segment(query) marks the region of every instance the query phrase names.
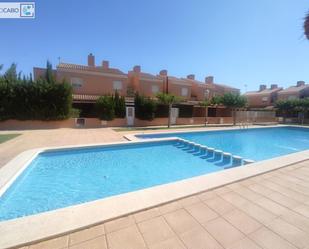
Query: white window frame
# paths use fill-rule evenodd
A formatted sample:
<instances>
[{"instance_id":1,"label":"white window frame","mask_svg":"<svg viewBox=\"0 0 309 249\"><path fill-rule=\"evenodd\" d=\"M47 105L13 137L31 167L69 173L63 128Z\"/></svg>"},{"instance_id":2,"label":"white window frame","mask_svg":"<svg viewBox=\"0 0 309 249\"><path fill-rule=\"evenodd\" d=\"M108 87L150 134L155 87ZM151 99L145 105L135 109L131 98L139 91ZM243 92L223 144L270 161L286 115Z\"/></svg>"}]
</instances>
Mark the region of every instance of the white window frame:
<instances>
[{"instance_id":1,"label":"white window frame","mask_svg":"<svg viewBox=\"0 0 309 249\"><path fill-rule=\"evenodd\" d=\"M122 82L123 81L115 80L117 81L113 81L113 90L122 90L123 87Z\"/></svg>"},{"instance_id":2,"label":"white window frame","mask_svg":"<svg viewBox=\"0 0 309 249\"><path fill-rule=\"evenodd\" d=\"M154 95L155 94L159 92L159 86L157 85L152 85L151 87L151 91Z\"/></svg>"},{"instance_id":3,"label":"white window frame","mask_svg":"<svg viewBox=\"0 0 309 249\"><path fill-rule=\"evenodd\" d=\"M189 89L186 87L182 87L181 90L181 96L186 97L184 96L188 96L189 92Z\"/></svg>"},{"instance_id":4,"label":"white window frame","mask_svg":"<svg viewBox=\"0 0 309 249\"><path fill-rule=\"evenodd\" d=\"M73 77L70 79L71 83L71 84L73 88L80 88L82 87L84 83L83 79L77 77Z\"/></svg>"}]
</instances>

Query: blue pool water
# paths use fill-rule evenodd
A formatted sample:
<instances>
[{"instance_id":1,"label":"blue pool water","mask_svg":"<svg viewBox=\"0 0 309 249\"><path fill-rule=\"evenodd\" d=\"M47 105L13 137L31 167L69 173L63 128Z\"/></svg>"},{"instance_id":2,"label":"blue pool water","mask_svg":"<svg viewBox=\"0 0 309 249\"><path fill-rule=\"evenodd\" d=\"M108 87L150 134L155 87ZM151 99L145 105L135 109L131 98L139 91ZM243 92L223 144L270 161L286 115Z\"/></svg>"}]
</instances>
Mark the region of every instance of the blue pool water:
<instances>
[{"instance_id":1,"label":"blue pool water","mask_svg":"<svg viewBox=\"0 0 309 249\"><path fill-rule=\"evenodd\" d=\"M257 161L268 159L304 150L309 149L309 129L305 128L287 127L275 127L273 128L263 128L249 129L218 131L183 133L154 134L144 135L139 135L136 137L144 138L178 137L198 143L234 154L239 156Z\"/></svg>"},{"instance_id":2,"label":"blue pool water","mask_svg":"<svg viewBox=\"0 0 309 249\"><path fill-rule=\"evenodd\" d=\"M5 220L42 212L115 195L187 178L222 170L223 168L203 158L198 153L182 150L174 141L143 144L111 147L100 147L89 149L77 149L58 152L49 152L41 153L18 178L0 199L0 220Z\"/></svg>"}]
</instances>

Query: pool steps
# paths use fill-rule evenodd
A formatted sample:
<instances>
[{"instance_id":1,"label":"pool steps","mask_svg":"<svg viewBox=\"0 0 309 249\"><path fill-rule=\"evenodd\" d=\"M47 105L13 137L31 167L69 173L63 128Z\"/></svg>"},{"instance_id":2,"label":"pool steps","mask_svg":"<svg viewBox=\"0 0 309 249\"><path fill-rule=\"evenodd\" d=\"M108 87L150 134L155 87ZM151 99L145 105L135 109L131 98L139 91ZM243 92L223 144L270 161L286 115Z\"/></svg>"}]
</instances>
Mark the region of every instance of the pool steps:
<instances>
[{"instance_id":1,"label":"pool steps","mask_svg":"<svg viewBox=\"0 0 309 249\"><path fill-rule=\"evenodd\" d=\"M188 140L182 139L178 139L176 145L179 148L191 153L197 153L202 156L202 158L208 159L212 161L213 162L220 163L220 166L224 166L224 170L225 169L241 166L244 165L248 165L255 162L254 160L249 159L245 159L241 157L236 155L232 155L231 153L224 152L221 150L217 150L217 149L202 145Z\"/></svg>"}]
</instances>

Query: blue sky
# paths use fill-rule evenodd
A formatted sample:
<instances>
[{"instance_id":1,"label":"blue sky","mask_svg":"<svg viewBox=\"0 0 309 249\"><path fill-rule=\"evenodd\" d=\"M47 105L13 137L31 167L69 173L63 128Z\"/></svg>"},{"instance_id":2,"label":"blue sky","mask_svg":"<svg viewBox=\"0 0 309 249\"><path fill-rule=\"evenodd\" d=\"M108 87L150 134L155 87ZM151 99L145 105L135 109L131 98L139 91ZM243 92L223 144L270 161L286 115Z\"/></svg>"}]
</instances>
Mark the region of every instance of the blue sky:
<instances>
[{"instance_id":1,"label":"blue sky","mask_svg":"<svg viewBox=\"0 0 309 249\"><path fill-rule=\"evenodd\" d=\"M189 74L195 74L197 79L202 80L208 75L214 75L216 81L237 87L244 91L246 83L248 90L256 90L261 83L276 83L285 87L293 84L298 80L309 82L309 41L305 40L302 29L303 19L309 8L309 2L305 0L190 0L111 0L89 0L85 1L59 0L38 0L36 4L36 20L14 19L16 20L0 19L0 64L7 66L13 62L18 63L18 69L30 74L33 66L45 66L47 58L56 66L59 56L63 62L86 64L88 52L94 53L98 64L104 59L110 60L110 66L117 67L126 72L136 65L141 65L143 71L156 74L162 69L168 69L170 75L184 77Z\"/></svg>"}]
</instances>

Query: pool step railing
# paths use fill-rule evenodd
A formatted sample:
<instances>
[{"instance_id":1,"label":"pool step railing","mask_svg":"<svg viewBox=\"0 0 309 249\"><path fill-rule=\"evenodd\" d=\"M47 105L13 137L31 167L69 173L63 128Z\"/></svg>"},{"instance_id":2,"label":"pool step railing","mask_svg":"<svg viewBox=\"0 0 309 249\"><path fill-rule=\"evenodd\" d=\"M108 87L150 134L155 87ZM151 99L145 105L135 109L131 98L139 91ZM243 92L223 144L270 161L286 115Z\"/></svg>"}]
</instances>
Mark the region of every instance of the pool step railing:
<instances>
[{"instance_id":1,"label":"pool step railing","mask_svg":"<svg viewBox=\"0 0 309 249\"><path fill-rule=\"evenodd\" d=\"M254 163L254 160L249 159L245 159L241 157L227 152L223 152L222 150L217 150L213 148L196 143L183 139L178 139L176 146L188 152L193 153L198 153L202 158L211 159L212 162L215 162L220 163L221 166L227 165L223 168L226 169L236 167L249 164Z\"/></svg>"}]
</instances>

